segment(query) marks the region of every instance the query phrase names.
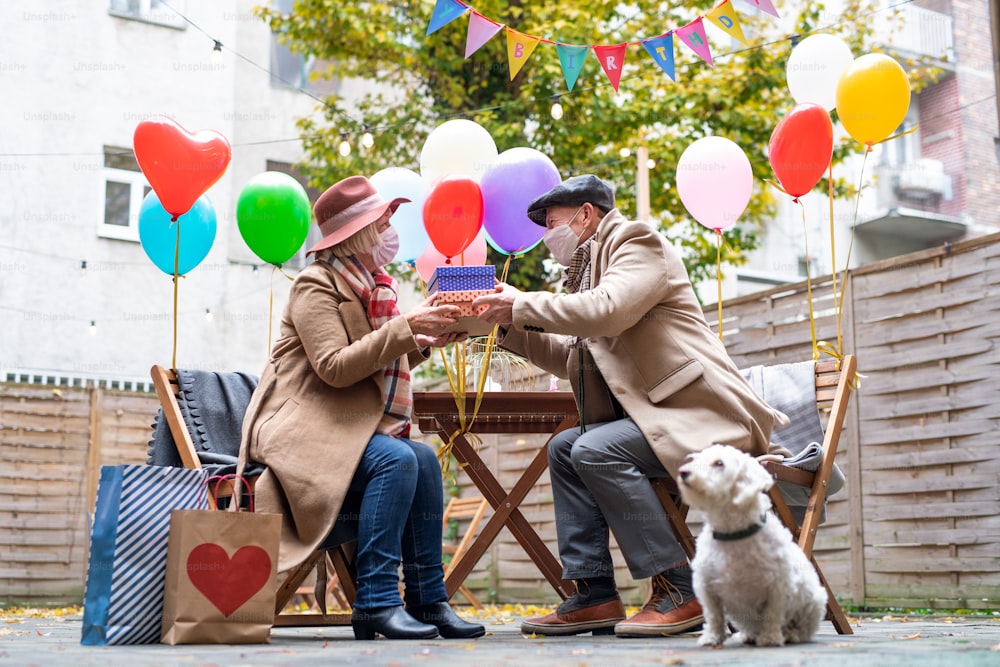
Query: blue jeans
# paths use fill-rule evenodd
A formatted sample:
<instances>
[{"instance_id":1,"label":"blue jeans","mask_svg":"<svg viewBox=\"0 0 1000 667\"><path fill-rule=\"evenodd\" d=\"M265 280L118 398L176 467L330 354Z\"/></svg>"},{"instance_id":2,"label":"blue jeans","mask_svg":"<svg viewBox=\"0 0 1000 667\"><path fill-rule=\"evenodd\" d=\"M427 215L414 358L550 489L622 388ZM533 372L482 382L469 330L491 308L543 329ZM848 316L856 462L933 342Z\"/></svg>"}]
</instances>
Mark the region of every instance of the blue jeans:
<instances>
[{"instance_id":1,"label":"blue jeans","mask_svg":"<svg viewBox=\"0 0 1000 667\"><path fill-rule=\"evenodd\" d=\"M443 486L440 467L435 453L429 446L406 439L375 434L368 443L350 484L350 492L362 494L358 523L357 592L354 609L373 609L400 605L398 568L402 562L406 606L421 606L448 600L443 576L442 549Z\"/></svg>"}]
</instances>

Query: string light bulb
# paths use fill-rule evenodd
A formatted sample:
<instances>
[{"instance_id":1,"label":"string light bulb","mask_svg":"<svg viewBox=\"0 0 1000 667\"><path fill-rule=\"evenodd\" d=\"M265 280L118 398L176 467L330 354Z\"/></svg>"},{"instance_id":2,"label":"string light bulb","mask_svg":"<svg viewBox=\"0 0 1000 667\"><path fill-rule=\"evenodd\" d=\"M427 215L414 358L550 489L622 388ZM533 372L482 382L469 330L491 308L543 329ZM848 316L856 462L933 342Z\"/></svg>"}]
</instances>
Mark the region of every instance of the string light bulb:
<instances>
[{"instance_id":1,"label":"string light bulb","mask_svg":"<svg viewBox=\"0 0 1000 667\"><path fill-rule=\"evenodd\" d=\"M222 59L222 43L218 40L214 40L214 44L211 56L213 63L220 63Z\"/></svg>"},{"instance_id":2,"label":"string light bulb","mask_svg":"<svg viewBox=\"0 0 1000 667\"><path fill-rule=\"evenodd\" d=\"M551 117L555 120L559 120L563 117L564 111L562 106L558 99L559 98L555 98L550 111Z\"/></svg>"},{"instance_id":3,"label":"string light bulb","mask_svg":"<svg viewBox=\"0 0 1000 667\"><path fill-rule=\"evenodd\" d=\"M338 148L339 152L341 156L346 157L350 155L351 151L351 146L347 138L347 134L343 133L341 136L341 141Z\"/></svg>"},{"instance_id":4,"label":"string light bulb","mask_svg":"<svg viewBox=\"0 0 1000 667\"><path fill-rule=\"evenodd\" d=\"M367 126L361 140L361 145L365 148L371 148L374 144L374 139L372 134Z\"/></svg>"},{"instance_id":5,"label":"string light bulb","mask_svg":"<svg viewBox=\"0 0 1000 667\"><path fill-rule=\"evenodd\" d=\"M92 320L91 319L89 328L89 332L91 336L96 336L97 332L97 328L96 321Z\"/></svg>"},{"instance_id":6,"label":"string light bulb","mask_svg":"<svg viewBox=\"0 0 1000 667\"><path fill-rule=\"evenodd\" d=\"M210 309L206 307L205 312L205 317L206 321L210 323L211 322L213 321L213 314L212 314Z\"/></svg>"}]
</instances>

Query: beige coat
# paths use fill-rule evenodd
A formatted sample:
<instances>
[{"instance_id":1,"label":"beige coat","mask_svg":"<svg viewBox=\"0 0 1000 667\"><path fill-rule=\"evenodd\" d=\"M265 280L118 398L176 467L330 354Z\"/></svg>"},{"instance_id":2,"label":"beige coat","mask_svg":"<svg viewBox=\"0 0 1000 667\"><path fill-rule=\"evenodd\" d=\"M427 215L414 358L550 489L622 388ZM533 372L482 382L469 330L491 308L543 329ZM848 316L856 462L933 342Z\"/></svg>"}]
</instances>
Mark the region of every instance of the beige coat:
<instances>
[{"instance_id":1,"label":"beige coat","mask_svg":"<svg viewBox=\"0 0 1000 667\"><path fill-rule=\"evenodd\" d=\"M678 251L656 229L645 223L628 221L615 208L599 223L591 256L591 290L573 294L525 293L517 297L513 309L513 325L503 340L503 347L522 355L545 370L560 377L567 377L570 334L586 337L596 365L625 411L631 416L668 472L674 476L686 455L715 443L729 444L754 454L766 453L772 427L788 423L785 417L762 401L743 378L705 319Z\"/></svg>"},{"instance_id":2,"label":"beige coat","mask_svg":"<svg viewBox=\"0 0 1000 667\"><path fill-rule=\"evenodd\" d=\"M302 562L330 532L362 453L383 415L382 367L407 354L412 367L424 359L404 317L397 317L373 332L364 305L342 277L325 261L316 261L300 273L293 284L281 323L280 334L245 415L240 456L241 470L247 458L267 466L256 485L255 502L257 511L283 514L279 567L282 572Z\"/></svg>"}]
</instances>

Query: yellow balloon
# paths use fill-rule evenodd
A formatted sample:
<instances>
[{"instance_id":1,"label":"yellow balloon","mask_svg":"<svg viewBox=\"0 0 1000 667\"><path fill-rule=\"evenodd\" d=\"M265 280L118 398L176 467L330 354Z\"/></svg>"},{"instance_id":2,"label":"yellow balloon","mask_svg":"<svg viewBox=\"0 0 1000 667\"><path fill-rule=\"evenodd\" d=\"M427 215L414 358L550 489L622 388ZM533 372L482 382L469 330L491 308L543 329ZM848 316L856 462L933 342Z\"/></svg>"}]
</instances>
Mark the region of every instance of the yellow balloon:
<instances>
[{"instance_id":1,"label":"yellow balloon","mask_svg":"<svg viewBox=\"0 0 1000 667\"><path fill-rule=\"evenodd\" d=\"M843 72L838 82L836 93L836 107L840 121L851 136L858 141L869 146L885 139L899 127L907 112L910 100L910 87L906 73L894 59L884 54L870 53L857 58Z\"/></svg>"}]
</instances>

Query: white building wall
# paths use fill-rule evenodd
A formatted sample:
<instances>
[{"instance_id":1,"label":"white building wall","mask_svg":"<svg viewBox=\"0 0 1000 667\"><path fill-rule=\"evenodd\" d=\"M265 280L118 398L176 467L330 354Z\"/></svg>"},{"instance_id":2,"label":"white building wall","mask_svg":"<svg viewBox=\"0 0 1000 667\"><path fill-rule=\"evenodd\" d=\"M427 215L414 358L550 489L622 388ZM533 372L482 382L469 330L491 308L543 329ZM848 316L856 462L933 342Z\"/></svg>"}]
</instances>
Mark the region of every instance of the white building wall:
<instances>
[{"instance_id":1,"label":"white building wall","mask_svg":"<svg viewBox=\"0 0 1000 667\"><path fill-rule=\"evenodd\" d=\"M266 170L267 159L295 162L302 158L293 118L310 113L316 100L287 86L272 86L267 72L272 39L268 27L252 16L253 0L170 1L208 35L190 25L180 29L110 15L108 2L50 1L0 4L0 24L6 27L0 46L0 79L6 94L0 112L0 282L0 375L24 369L145 379L152 363L171 364L173 341L173 280L153 265L138 242L99 237L97 231L104 215L103 145L130 147L137 122L157 114L169 115L188 130L214 129L232 142L232 165L207 194L218 213L218 234L206 260L179 282L177 366L260 372L267 357L269 286L274 285L274 336L290 282L264 265L256 273L250 266L260 263L241 239L234 213L240 189L251 177ZM212 62L213 37L224 45L221 61Z\"/></svg>"}]
</instances>

